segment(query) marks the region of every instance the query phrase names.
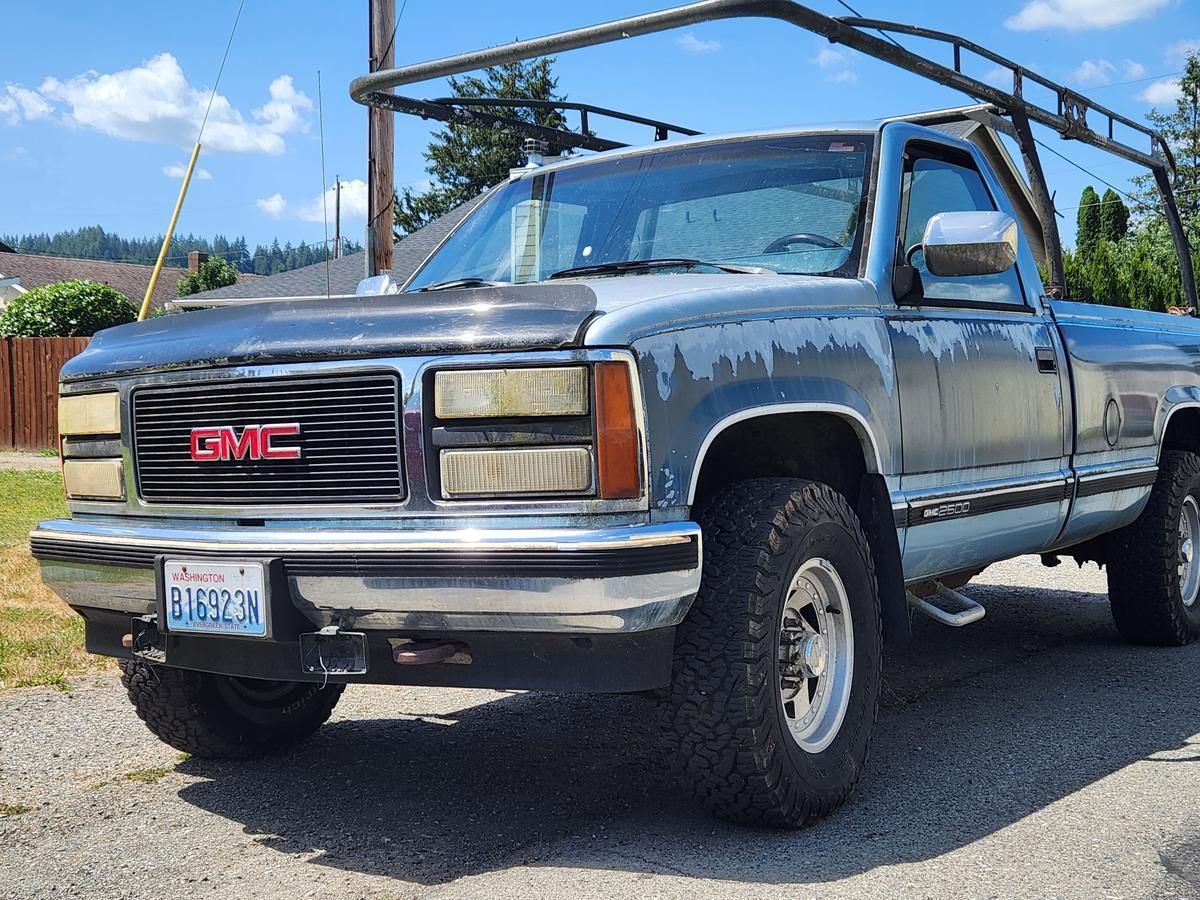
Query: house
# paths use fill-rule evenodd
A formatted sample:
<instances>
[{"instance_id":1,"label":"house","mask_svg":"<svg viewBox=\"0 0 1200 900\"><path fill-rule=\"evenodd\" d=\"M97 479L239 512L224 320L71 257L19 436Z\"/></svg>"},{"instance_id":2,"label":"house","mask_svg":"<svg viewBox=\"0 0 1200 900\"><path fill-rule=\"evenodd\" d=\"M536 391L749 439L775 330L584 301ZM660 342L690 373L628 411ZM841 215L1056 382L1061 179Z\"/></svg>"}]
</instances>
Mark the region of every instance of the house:
<instances>
[{"instance_id":1,"label":"house","mask_svg":"<svg viewBox=\"0 0 1200 900\"><path fill-rule=\"evenodd\" d=\"M153 266L100 260L49 256L16 252L0 244L0 309L10 300L34 287L75 279L85 279L106 284L116 289L140 306L151 277ZM178 282L207 258L206 254L194 251L188 255L188 269L168 265L162 269L152 300L152 309L160 309L167 303L176 299ZM241 275L238 280L256 278L249 275Z\"/></svg>"},{"instance_id":2,"label":"house","mask_svg":"<svg viewBox=\"0 0 1200 900\"><path fill-rule=\"evenodd\" d=\"M362 252L328 260L328 292L326 278L326 262L318 263L270 276L260 277L223 288L191 295L177 305L187 308L222 304L228 302L249 302L290 298L315 298L330 295L354 295L358 283L365 275L365 258ZM399 240L394 244L392 277L401 284L409 278L434 250L482 199L481 195L464 203L417 231Z\"/></svg>"}]
</instances>

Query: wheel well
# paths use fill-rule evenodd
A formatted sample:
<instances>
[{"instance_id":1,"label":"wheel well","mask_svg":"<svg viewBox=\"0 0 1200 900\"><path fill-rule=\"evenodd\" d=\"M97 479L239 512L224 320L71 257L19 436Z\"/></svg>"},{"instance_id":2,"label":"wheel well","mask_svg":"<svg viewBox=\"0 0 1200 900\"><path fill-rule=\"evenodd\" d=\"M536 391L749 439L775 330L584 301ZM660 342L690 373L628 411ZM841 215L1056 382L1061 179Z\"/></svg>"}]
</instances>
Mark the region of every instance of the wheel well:
<instances>
[{"instance_id":1,"label":"wheel well","mask_svg":"<svg viewBox=\"0 0 1200 900\"><path fill-rule=\"evenodd\" d=\"M1200 408L1183 408L1170 415L1162 441L1162 450L1185 450L1193 452L1200 452Z\"/></svg>"},{"instance_id":2,"label":"wheel well","mask_svg":"<svg viewBox=\"0 0 1200 900\"><path fill-rule=\"evenodd\" d=\"M863 478L867 471L866 457L859 435L847 419L833 413L783 413L749 418L727 427L714 439L703 459L696 485L695 502L699 502L732 482L761 477L797 477L823 482L841 493L852 505L857 502Z\"/></svg>"}]
</instances>

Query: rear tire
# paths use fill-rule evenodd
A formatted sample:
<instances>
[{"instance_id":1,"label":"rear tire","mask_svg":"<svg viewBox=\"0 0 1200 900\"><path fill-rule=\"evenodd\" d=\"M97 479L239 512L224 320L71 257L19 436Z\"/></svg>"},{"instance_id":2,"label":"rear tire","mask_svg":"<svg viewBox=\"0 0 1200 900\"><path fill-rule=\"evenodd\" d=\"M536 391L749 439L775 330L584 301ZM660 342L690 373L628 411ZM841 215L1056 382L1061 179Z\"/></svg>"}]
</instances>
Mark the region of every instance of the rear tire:
<instances>
[{"instance_id":1,"label":"rear tire","mask_svg":"<svg viewBox=\"0 0 1200 900\"><path fill-rule=\"evenodd\" d=\"M328 719L344 689L344 685L322 685L303 682L281 682L246 679L157 666L134 660L122 662L122 681L137 712L150 731L167 744L197 757L215 759L242 759L255 757L291 746L312 734Z\"/></svg>"},{"instance_id":2,"label":"rear tire","mask_svg":"<svg viewBox=\"0 0 1200 900\"><path fill-rule=\"evenodd\" d=\"M678 628L672 686L659 711L675 772L710 813L744 823L797 828L823 817L844 803L862 774L877 710L882 643L879 597L869 544L853 511L842 496L824 484L794 479L759 479L733 484L696 510L704 540L703 582L691 611Z\"/></svg>"},{"instance_id":3,"label":"rear tire","mask_svg":"<svg viewBox=\"0 0 1200 900\"><path fill-rule=\"evenodd\" d=\"M1137 520L1111 535L1107 562L1110 606L1117 629L1128 642L1172 647L1188 644L1200 637L1200 455L1183 451L1164 451L1158 476L1146 506Z\"/></svg>"}]
</instances>

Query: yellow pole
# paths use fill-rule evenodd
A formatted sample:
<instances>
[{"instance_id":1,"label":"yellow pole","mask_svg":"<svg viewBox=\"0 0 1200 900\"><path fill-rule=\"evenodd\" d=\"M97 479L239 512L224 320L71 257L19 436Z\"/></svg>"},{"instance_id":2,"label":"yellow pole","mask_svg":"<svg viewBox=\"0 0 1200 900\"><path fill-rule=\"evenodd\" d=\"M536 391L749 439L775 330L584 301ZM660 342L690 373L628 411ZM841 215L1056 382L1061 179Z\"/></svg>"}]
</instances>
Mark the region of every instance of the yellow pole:
<instances>
[{"instance_id":1,"label":"yellow pole","mask_svg":"<svg viewBox=\"0 0 1200 900\"><path fill-rule=\"evenodd\" d=\"M168 227L140 309L138 320L142 321L146 318L150 310L151 300L166 257L198 157L201 145L198 141L194 147Z\"/></svg>"}]
</instances>

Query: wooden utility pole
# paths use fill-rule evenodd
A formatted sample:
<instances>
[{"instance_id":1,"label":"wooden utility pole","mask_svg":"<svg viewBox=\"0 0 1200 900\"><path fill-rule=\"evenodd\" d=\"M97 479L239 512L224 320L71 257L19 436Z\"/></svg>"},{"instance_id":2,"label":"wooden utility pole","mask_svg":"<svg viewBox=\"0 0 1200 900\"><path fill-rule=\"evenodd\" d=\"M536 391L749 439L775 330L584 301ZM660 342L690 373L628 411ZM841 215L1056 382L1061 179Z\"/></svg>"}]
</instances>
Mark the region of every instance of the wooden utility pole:
<instances>
[{"instance_id":1,"label":"wooden utility pole","mask_svg":"<svg viewBox=\"0 0 1200 900\"><path fill-rule=\"evenodd\" d=\"M394 117L390 111L371 107L369 111L367 256L370 276L384 273L392 269L393 248L394 142ZM370 60L370 72L394 67L394 29L396 24L394 0L369 0Z\"/></svg>"},{"instance_id":2,"label":"wooden utility pole","mask_svg":"<svg viewBox=\"0 0 1200 900\"><path fill-rule=\"evenodd\" d=\"M340 213L340 175L335 176L335 211L334 248L333 258L340 258L341 254Z\"/></svg>"}]
</instances>

